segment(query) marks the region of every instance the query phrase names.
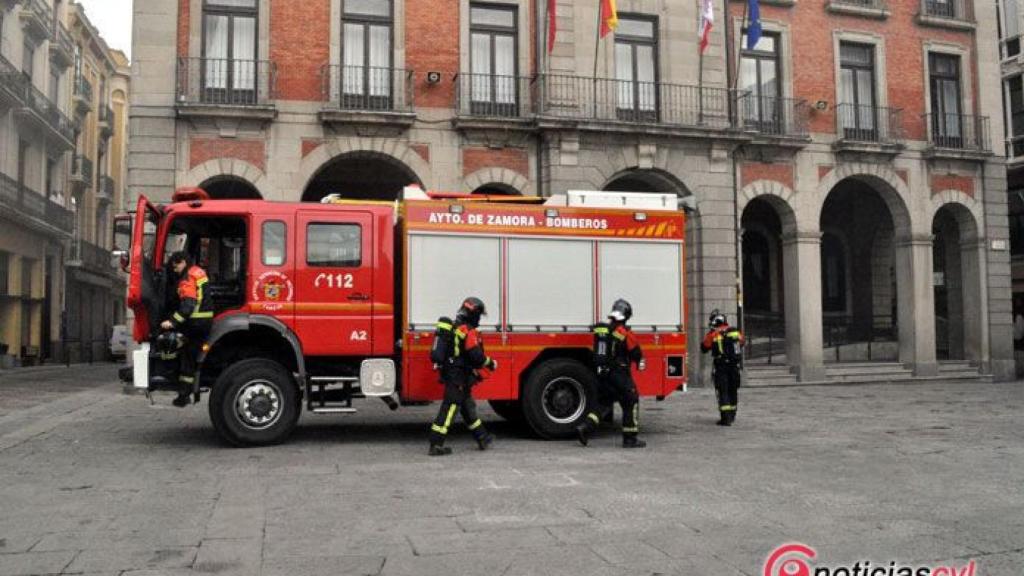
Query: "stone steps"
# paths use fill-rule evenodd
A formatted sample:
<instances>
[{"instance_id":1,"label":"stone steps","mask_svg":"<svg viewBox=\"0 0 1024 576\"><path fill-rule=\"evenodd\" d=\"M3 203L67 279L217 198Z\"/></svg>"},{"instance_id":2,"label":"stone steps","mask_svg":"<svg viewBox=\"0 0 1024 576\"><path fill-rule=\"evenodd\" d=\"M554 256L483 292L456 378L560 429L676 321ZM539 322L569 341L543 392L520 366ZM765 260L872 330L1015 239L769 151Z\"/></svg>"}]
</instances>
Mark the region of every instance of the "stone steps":
<instances>
[{"instance_id":1,"label":"stone steps","mask_svg":"<svg viewBox=\"0 0 1024 576\"><path fill-rule=\"evenodd\" d=\"M753 387L830 384L858 384L942 380L978 380L987 378L976 366L964 361L940 362L938 375L933 377L916 377L912 370L899 363L887 362L871 363L865 362L834 364L827 364L825 368L825 379L818 381L798 381L795 374L791 373L788 366L761 364L747 364L744 384Z\"/></svg>"}]
</instances>

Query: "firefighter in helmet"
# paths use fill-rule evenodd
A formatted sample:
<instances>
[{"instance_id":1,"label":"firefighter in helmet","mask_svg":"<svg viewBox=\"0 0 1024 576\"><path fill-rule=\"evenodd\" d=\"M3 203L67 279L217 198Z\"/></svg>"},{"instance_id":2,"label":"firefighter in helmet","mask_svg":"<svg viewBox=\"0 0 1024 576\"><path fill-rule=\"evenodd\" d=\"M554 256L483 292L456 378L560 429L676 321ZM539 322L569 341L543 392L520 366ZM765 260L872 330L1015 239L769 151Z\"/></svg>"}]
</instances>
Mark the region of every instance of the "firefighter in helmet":
<instances>
[{"instance_id":1,"label":"firefighter in helmet","mask_svg":"<svg viewBox=\"0 0 1024 576\"><path fill-rule=\"evenodd\" d=\"M463 301L452 326L452 341L449 349L435 366L439 369L444 388L444 397L437 416L431 427L429 455L438 456L451 454L451 448L443 446L457 411L471 432L480 450L487 450L494 438L486 429L477 414L476 405L471 393L472 387L481 379L479 369L497 370L497 362L486 355L478 327L482 316L486 314L485 304L478 298L470 296Z\"/></svg>"},{"instance_id":2,"label":"firefighter in helmet","mask_svg":"<svg viewBox=\"0 0 1024 576\"><path fill-rule=\"evenodd\" d=\"M702 353L711 353L713 360L713 377L719 405L720 419L717 424L721 426L731 426L735 419L738 406L738 389L740 385L740 368L744 338L740 330L729 326L725 315L716 310L710 316L710 327L701 344Z\"/></svg>"},{"instance_id":3,"label":"firefighter in helmet","mask_svg":"<svg viewBox=\"0 0 1024 576\"><path fill-rule=\"evenodd\" d=\"M622 420L623 448L644 448L647 442L638 439L639 427L639 396L631 372L631 366L635 363L640 371L646 368L640 346L634 334L626 325L632 314L632 307L625 299L618 299L614 303L608 316L610 324L597 324L594 329L594 362L597 368L599 405L608 406L617 401L622 408ZM592 411L587 413L583 422L576 427L578 439L585 447L588 443L589 437L597 428L601 419L597 412Z\"/></svg>"},{"instance_id":4,"label":"firefighter in helmet","mask_svg":"<svg viewBox=\"0 0 1024 576\"><path fill-rule=\"evenodd\" d=\"M179 341L177 353L179 364L178 375L179 393L172 403L176 406L183 407L188 405L194 389L197 369L197 361L202 345L210 331L214 313L211 299L206 294L208 279L206 272L199 265L191 265L189 258L185 252L180 251L172 254L169 263L178 280L177 288L178 306L174 313L159 326L165 331L176 333L173 338L162 335L167 340L173 339Z\"/></svg>"}]
</instances>

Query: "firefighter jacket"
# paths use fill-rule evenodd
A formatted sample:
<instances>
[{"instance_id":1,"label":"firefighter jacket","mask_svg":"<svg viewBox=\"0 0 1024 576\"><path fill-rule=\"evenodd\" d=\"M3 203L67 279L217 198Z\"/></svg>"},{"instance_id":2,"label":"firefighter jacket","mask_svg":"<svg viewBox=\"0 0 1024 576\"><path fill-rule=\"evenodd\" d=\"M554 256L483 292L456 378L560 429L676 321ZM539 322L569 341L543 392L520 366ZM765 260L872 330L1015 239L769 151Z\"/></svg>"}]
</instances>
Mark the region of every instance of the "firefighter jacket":
<instances>
[{"instance_id":1,"label":"firefighter jacket","mask_svg":"<svg viewBox=\"0 0 1024 576\"><path fill-rule=\"evenodd\" d=\"M613 323L611 327L612 345L611 349L612 361L612 368L621 368L628 369L631 363L639 365L643 358L642 350L634 333L623 324L617 323Z\"/></svg>"},{"instance_id":2,"label":"firefighter jacket","mask_svg":"<svg viewBox=\"0 0 1024 576\"><path fill-rule=\"evenodd\" d=\"M452 354L452 366L467 371L472 371L487 367L489 368L494 366L493 360L485 353L483 342L478 329L463 323L457 325L454 330L454 344Z\"/></svg>"},{"instance_id":3,"label":"firefighter jacket","mask_svg":"<svg viewBox=\"0 0 1024 576\"><path fill-rule=\"evenodd\" d=\"M742 348L745 339L739 330L726 325L719 329L712 329L706 334L701 344L701 352L711 352L713 358L716 363L736 364L741 360Z\"/></svg>"},{"instance_id":4,"label":"firefighter jacket","mask_svg":"<svg viewBox=\"0 0 1024 576\"><path fill-rule=\"evenodd\" d=\"M214 314L211 298L205 297L208 278L205 272L201 267L194 265L189 268L178 283L177 292L179 300L178 309L171 315L171 323L178 329L190 322L212 319Z\"/></svg>"}]
</instances>

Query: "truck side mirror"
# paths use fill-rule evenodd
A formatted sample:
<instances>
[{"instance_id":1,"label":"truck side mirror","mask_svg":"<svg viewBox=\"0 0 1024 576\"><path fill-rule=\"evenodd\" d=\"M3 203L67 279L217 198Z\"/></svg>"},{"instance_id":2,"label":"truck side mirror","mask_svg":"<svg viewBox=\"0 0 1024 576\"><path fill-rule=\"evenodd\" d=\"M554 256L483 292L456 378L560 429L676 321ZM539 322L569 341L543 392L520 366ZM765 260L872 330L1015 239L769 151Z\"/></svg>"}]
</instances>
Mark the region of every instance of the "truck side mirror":
<instances>
[{"instance_id":1,"label":"truck side mirror","mask_svg":"<svg viewBox=\"0 0 1024 576\"><path fill-rule=\"evenodd\" d=\"M113 250L112 254L118 258L120 267L124 272L128 272L130 264L129 254L131 249L132 229L132 216L128 214L122 214L114 217L113 228Z\"/></svg>"}]
</instances>

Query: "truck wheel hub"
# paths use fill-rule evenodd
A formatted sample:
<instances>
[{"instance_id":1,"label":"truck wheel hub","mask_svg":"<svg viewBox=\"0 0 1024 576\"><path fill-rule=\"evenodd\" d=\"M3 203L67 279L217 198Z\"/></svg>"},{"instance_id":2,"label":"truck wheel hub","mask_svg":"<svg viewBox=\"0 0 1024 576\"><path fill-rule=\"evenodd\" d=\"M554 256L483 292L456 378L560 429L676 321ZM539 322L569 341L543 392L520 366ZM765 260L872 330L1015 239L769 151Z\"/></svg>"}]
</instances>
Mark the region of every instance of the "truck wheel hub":
<instances>
[{"instance_id":1,"label":"truck wheel hub","mask_svg":"<svg viewBox=\"0 0 1024 576\"><path fill-rule=\"evenodd\" d=\"M554 422L561 424L571 424L581 417L585 409L585 393L581 383L571 377L558 377L548 382L544 389L542 396L542 407L547 418Z\"/></svg>"},{"instance_id":2,"label":"truck wheel hub","mask_svg":"<svg viewBox=\"0 0 1024 576\"><path fill-rule=\"evenodd\" d=\"M275 423L280 416L281 401L278 389L270 382L263 380L255 380L248 383L240 389L236 397L235 405L237 414L242 424L250 428L265 428Z\"/></svg>"}]
</instances>

